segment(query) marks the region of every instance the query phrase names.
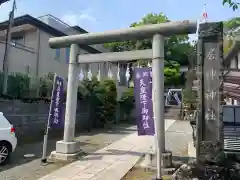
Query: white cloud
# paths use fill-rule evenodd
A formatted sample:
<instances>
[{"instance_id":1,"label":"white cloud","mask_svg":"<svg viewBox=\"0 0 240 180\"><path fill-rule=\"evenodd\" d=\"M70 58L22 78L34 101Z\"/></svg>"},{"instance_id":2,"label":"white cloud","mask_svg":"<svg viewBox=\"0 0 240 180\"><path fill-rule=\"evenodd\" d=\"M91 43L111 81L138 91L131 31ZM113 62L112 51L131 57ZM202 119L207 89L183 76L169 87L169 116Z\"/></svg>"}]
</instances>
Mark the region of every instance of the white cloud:
<instances>
[{"instance_id":1,"label":"white cloud","mask_svg":"<svg viewBox=\"0 0 240 180\"><path fill-rule=\"evenodd\" d=\"M82 14L78 16L80 17L79 18L80 22L82 20L87 20L93 22L97 22L96 18L95 18L92 16L88 14Z\"/></svg>"},{"instance_id":2,"label":"white cloud","mask_svg":"<svg viewBox=\"0 0 240 180\"><path fill-rule=\"evenodd\" d=\"M89 9L86 10L79 14L73 13L67 13L60 19L63 21L72 26L75 25L80 25L85 24L83 25L90 24L88 25L97 23L97 19L93 16L91 14Z\"/></svg>"},{"instance_id":3,"label":"white cloud","mask_svg":"<svg viewBox=\"0 0 240 180\"><path fill-rule=\"evenodd\" d=\"M0 6L0 22L3 21L9 20L8 19L8 17L11 10L11 6L10 2L7 2L5 3Z\"/></svg>"},{"instance_id":4,"label":"white cloud","mask_svg":"<svg viewBox=\"0 0 240 180\"><path fill-rule=\"evenodd\" d=\"M77 25L79 20L76 14L66 14L60 19L71 26Z\"/></svg>"}]
</instances>

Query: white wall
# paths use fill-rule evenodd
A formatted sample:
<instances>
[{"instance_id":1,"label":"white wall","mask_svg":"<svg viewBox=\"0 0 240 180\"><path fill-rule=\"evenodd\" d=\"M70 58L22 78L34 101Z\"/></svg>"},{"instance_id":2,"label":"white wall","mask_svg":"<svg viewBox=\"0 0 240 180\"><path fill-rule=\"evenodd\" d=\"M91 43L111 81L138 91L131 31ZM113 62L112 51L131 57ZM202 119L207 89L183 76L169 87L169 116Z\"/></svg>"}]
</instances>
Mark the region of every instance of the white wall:
<instances>
[{"instance_id":1,"label":"white wall","mask_svg":"<svg viewBox=\"0 0 240 180\"><path fill-rule=\"evenodd\" d=\"M11 48L9 50L9 55L8 59L9 67L9 73L14 72L28 73L27 71L29 70L28 66L32 67L30 69L29 75L35 76L36 68L36 60L35 62L36 56L35 52L32 48L31 50L28 48L21 46L11 46ZM5 47L5 43L4 42L0 42L0 70L2 71Z\"/></svg>"},{"instance_id":2,"label":"white wall","mask_svg":"<svg viewBox=\"0 0 240 180\"><path fill-rule=\"evenodd\" d=\"M60 58L56 60L56 50L49 47L48 42L49 38L53 37L52 36L43 31L40 31L40 58L39 71L39 75L42 76L48 73L49 72L53 72L58 74L66 78L68 74L68 65L66 62L66 48L64 48L60 49ZM101 76L102 78L106 77L107 73L107 65L104 65L104 63L93 63L88 66L90 69L91 67L91 71L93 75L93 76L97 76L98 70L98 68L100 68ZM82 68L85 73L87 73L87 65L86 64L82 64L81 63L80 68ZM80 48L80 54L84 54L89 53L84 50ZM113 69L113 73L116 73L115 69L114 71Z\"/></svg>"}]
</instances>

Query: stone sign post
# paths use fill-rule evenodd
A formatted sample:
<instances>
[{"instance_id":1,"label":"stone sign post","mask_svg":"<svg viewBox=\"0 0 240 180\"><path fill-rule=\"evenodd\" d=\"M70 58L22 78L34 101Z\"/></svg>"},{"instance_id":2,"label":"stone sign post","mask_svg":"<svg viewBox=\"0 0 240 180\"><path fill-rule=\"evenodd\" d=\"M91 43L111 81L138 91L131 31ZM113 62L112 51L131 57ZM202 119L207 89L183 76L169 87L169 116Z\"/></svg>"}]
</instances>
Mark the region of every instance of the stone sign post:
<instances>
[{"instance_id":1,"label":"stone sign post","mask_svg":"<svg viewBox=\"0 0 240 180\"><path fill-rule=\"evenodd\" d=\"M199 31L198 52L198 72L197 74L200 82L199 87L199 117L197 125L197 162L203 162L201 163L210 162L217 162L221 159L223 151L223 140L222 117L222 109L221 104L223 101L223 93L221 89L221 85L223 81L223 75L221 70L223 61L223 26L222 22L212 23L208 23L200 24Z\"/></svg>"}]
</instances>

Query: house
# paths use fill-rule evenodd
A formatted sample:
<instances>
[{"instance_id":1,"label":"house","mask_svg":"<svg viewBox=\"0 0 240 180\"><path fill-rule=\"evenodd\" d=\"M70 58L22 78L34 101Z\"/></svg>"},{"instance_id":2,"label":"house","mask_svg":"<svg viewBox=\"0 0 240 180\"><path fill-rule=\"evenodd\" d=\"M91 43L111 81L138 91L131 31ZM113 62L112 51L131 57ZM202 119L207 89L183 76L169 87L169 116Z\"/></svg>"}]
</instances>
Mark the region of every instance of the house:
<instances>
[{"instance_id":1,"label":"house","mask_svg":"<svg viewBox=\"0 0 240 180\"><path fill-rule=\"evenodd\" d=\"M224 99L227 105L240 105L240 31L240 27L236 27L237 31L234 31L233 42L234 42L230 49L229 50L225 56L224 54L224 60L223 62L224 66L223 71L224 75L223 80L223 92L225 99ZM198 80L193 80L193 90L197 90L198 86ZM233 32L232 29L231 32Z\"/></svg>"},{"instance_id":2,"label":"house","mask_svg":"<svg viewBox=\"0 0 240 180\"><path fill-rule=\"evenodd\" d=\"M65 23L55 17L51 15L47 15L37 18L35 18L29 15L24 15L14 19L14 24L11 31L12 32L12 36L8 59L9 64L8 69L9 73L13 72L17 72L26 73L33 77L41 77L51 72L56 73L66 78L68 74L68 70L69 52L70 54L69 48L59 49L51 49L48 44L49 38L76 34L88 32L78 26L71 27ZM6 44L5 43L6 34L8 27L8 21L0 23L0 72L3 68L3 62ZM107 63L96 63L92 64L82 64L81 67L85 73L91 68L92 75L97 75L99 68L102 77L106 76L109 64ZM80 45L80 53L95 53L108 52L108 50L101 45Z\"/></svg>"},{"instance_id":3,"label":"house","mask_svg":"<svg viewBox=\"0 0 240 180\"><path fill-rule=\"evenodd\" d=\"M226 97L226 104L229 105L240 105L240 34L238 31L235 35L234 40L234 44L224 58L224 64L226 68L225 72L224 83L224 93Z\"/></svg>"}]
</instances>

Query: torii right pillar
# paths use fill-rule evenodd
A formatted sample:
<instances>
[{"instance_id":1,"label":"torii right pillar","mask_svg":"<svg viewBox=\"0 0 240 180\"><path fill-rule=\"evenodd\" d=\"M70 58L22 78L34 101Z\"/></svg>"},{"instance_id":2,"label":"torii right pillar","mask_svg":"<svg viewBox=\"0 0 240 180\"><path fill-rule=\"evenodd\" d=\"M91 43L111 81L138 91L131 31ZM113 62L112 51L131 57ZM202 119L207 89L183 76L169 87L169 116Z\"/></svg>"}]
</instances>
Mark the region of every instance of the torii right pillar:
<instances>
[{"instance_id":1,"label":"torii right pillar","mask_svg":"<svg viewBox=\"0 0 240 180\"><path fill-rule=\"evenodd\" d=\"M223 22L215 22L213 23L208 23L200 24L199 31L198 49L197 52L198 62L197 75L200 83L198 95L199 99L199 115L197 123L197 148L196 146L197 154L197 163L212 163L216 164L220 162L223 158L224 153L223 148L224 148L223 133L222 103L224 102L223 95L223 73L221 70L223 66Z\"/></svg>"}]
</instances>

